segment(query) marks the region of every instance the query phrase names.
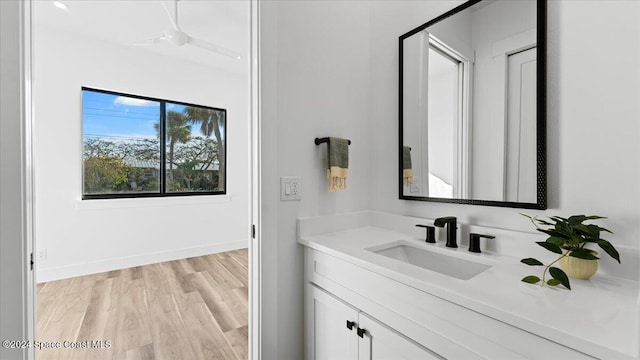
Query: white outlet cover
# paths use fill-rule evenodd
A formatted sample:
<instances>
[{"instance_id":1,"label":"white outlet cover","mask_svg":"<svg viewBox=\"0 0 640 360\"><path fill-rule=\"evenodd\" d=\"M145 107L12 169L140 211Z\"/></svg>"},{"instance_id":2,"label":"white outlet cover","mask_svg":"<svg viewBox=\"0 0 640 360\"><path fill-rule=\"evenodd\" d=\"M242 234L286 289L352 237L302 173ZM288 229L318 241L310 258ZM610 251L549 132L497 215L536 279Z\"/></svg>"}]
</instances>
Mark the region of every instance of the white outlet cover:
<instances>
[{"instance_id":1,"label":"white outlet cover","mask_svg":"<svg viewBox=\"0 0 640 360\"><path fill-rule=\"evenodd\" d=\"M38 260L43 261L47 260L47 249L38 249L36 253L36 259L34 260Z\"/></svg>"}]
</instances>

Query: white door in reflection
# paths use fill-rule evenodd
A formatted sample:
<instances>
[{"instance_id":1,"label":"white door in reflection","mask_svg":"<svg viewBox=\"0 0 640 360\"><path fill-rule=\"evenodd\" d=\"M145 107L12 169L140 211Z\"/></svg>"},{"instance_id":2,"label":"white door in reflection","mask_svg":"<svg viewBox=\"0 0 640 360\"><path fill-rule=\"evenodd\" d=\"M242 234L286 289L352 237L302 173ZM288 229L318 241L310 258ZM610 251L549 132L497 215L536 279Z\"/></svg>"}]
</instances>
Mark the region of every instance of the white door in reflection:
<instances>
[{"instance_id":1,"label":"white door in reflection","mask_svg":"<svg viewBox=\"0 0 640 360\"><path fill-rule=\"evenodd\" d=\"M537 175L536 106L536 47L512 54L507 57L508 78L507 85L507 141L505 155L505 182L504 201L535 203L537 191L536 173Z\"/></svg>"},{"instance_id":2,"label":"white door in reflection","mask_svg":"<svg viewBox=\"0 0 640 360\"><path fill-rule=\"evenodd\" d=\"M428 154L426 167L428 171L428 179L426 192L430 197L451 198L459 198L459 190L458 157L458 131L461 121L461 110L462 62L458 59L431 43L429 48L428 79L428 127L427 132Z\"/></svg>"}]
</instances>

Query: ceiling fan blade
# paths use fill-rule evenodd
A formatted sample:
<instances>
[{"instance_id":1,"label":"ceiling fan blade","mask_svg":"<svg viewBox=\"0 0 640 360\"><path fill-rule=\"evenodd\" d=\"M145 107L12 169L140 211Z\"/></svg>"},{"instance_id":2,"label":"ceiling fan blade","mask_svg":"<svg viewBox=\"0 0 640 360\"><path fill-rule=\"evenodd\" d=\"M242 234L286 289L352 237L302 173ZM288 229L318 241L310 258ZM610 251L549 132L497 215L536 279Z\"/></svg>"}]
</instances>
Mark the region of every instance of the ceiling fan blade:
<instances>
[{"instance_id":1,"label":"ceiling fan blade","mask_svg":"<svg viewBox=\"0 0 640 360\"><path fill-rule=\"evenodd\" d=\"M161 1L161 2L174 29L179 30L177 31L182 31L179 27L177 23L177 0L176 0L174 4L175 15L175 19L165 2L166 1Z\"/></svg>"},{"instance_id":2,"label":"ceiling fan blade","mask_svg":"<svg viewBox=\"0 0 640 360\"><path fill-rule=\"evenodd\" d=\"M191 37L189 37L188 42L190 44L210 51L232 58L237 60L241 60L241 54L233 50L213 44L203 40Z\"/></svg>"},{"instance_id":3,"label":"ceiling fan blade","mask_svg":"<svg viewBox=\"0 0 640 360\"><path fill-rule=\"evenodd\" d=\"M151 46L159 43L165 40L165 36L159 36L161 37L150 38L152 39L147 39L131 43L127 45L139 47Z\"/></svg>"}]
</instances>

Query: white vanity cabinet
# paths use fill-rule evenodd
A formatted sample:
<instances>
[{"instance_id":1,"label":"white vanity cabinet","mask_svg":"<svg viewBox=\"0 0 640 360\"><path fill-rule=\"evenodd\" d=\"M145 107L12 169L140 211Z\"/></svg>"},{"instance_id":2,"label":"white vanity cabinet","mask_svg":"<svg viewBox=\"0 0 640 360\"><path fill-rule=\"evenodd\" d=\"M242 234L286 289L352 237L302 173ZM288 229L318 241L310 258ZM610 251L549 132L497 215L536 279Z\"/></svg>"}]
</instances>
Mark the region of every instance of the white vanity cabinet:
<instances>
[{"instance_id":1,"label":"white vanity cabinet","mask_svg":"<svg viewBox=\"0 0 640 360\"><path fill-rule=\"evenodd\" d=\"M593 359L593 357L459 305L415 288L366 268L341 259L339 254L326 253L307 247L305 251L305 322L306 360L375 359L559 359ZM355 323L349 330L347 321Z\"/></svg>"},{"instance_id":2,"label":"white vanity cabinet","mask_svg":"<svg viewBox=\"0 0 640 360\"><path fill-rule=\"evenodd\" d=\"M383 360L442 359L444 358L423 347L375 320L366 314L340 300L314 285L309 283L307 291L309 307L307 315L307 359L320 360Z\"/></svg>"}]
</instances>

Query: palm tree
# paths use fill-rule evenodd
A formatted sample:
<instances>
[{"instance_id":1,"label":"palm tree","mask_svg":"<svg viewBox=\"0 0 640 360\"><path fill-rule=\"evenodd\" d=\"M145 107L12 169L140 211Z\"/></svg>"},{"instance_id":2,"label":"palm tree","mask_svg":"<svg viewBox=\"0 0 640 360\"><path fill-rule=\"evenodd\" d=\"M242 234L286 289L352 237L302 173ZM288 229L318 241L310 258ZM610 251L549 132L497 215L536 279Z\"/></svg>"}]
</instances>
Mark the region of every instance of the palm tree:
<instances>
[{"instance_id":1,"label":"palm tree","mask_svg":"<svg viewBox=\"0 0 640 360\"><path fill-rule=\"evenodd\" d=\"M216 110L189 106L184 109L188 123L199 124L201 133L206 137L209 137L214 134L217 142L219 170L218 175L219 177L218 188L223 190L225 187L224 181L226 168L225 163L225 148L223 145L223 140L221 130L225 126L225 112Z\"/></svg>"},{"instance_id":2,"label":"palm tree","mask_svg":"<svg viewBox=\"0 0 640 360\"><path fill-rule=\"evenodd\" d=\"M175 111L168 111L166 119L166 137L169 147L169 151L167 161L169 168L170 183L173 184L173 172L172 170L174 162L174 150L176 143L186 144L191 138L191 125L189 125L187 117L182 113ZM159 137L160 131L160 126L158 123L154 125Z\"/></svg>"}]
</instances>

